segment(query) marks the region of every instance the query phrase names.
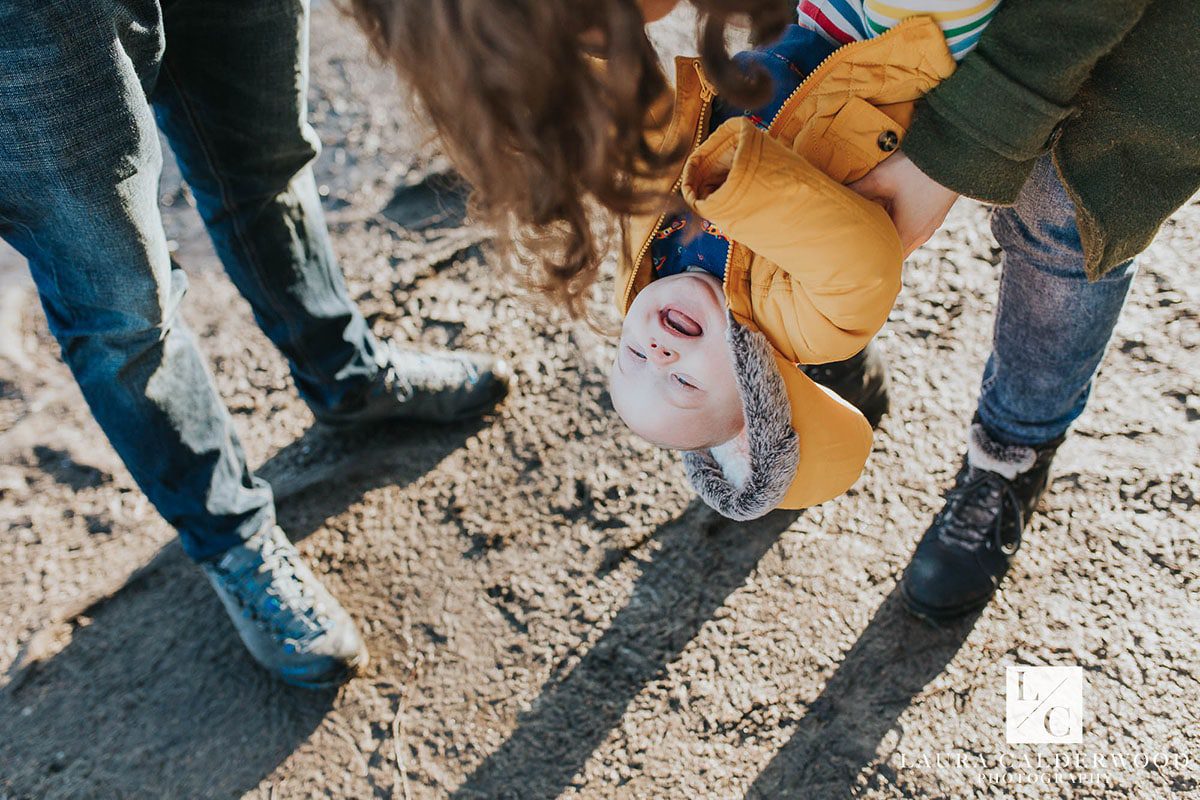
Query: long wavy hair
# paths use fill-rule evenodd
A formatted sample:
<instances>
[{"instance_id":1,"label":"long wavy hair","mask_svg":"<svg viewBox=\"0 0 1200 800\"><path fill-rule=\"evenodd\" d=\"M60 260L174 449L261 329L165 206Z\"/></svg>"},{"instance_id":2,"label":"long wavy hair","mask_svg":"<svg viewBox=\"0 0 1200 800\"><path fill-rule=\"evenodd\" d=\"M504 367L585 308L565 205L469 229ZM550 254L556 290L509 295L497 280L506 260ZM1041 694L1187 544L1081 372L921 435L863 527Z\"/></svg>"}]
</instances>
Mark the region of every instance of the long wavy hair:
<instances>
[{"instance_id":1,"label":"long wavy hair","mask_svg":"<svg viewBox=\"0 0 1200 800\"><path fill-rule=\"evenodd\" d=\"M374 50L413 88L453 164L472 188L472 214L499 232L498 247L532 267L525 277L575 317L586 316L585 302L609 245L613 225L596 225L598 214L609 221L662 206L666 199L635 188L668 171L681 154L656 152L646 139L651 107L662 102L669 86L645 29L638 0L341 0L365 31ZM723 97L746 108L763 103L770 90L768 75L745 72L732 62L726 44L726 28L732 21L748 26L753 41L766 41L779 33L794 12L794 0L689 0L698 12L698 48L707 73Z\"/></svg>"}]
</instances>

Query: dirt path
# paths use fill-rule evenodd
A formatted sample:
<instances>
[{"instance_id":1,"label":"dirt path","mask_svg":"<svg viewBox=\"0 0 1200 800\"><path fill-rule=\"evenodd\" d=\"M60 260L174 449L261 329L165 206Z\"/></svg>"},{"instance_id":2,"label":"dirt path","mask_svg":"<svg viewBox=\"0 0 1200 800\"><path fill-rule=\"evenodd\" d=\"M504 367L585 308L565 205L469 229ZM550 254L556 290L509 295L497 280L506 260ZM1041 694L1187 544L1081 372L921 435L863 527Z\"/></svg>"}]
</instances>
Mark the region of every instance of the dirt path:
<instances>
[{"instance_id":1,"label":"dirt path","mask_svg":"<svg viewBox=\"0 0 1200 800\"><path fill-rule=\"evenodd\" d=\"M976 618L939 630L910 620L897 603L896 581L957 466L989 338L999 261L981 207L965 206L907 269L903 297L882 340L893 365L893 404L866 475L848 496L800 515L776 515L751 525L727 524L690 499L675 461L630 438L612 416L602 384L610 344L532 304L478 256L479 233L455 223L452 196L432 216L424 178L441 168L349 27L321 5L314 29L313 118L327 146L317 170L351 287L381 334L501 352L517 366L521 388L499 414L476 425L337 440L315 434L281 361L217 267L176 173L163 180L168 230L194 281L184 314L201 338L250 455L279 489L281 521L363 626L374 656L369 672L335 695L290 690L267 679L249 660L199 572L188 563L98 431L62 363L29 286L9 270L0 289L0 797L513 797L1106 797L1200 796L1200 467L1200 202L1181 209L1149 251L1090 409L1060 454L1052 487L1003 594ZM1018 664L1084 667L1085 741L1069 748L1004 743L1004 666ZM1005 785L1030 770L1023 759L1050 754L1175 754L1173 764L1111 768L1097 785Z\"/></svg>"}]
</instances>

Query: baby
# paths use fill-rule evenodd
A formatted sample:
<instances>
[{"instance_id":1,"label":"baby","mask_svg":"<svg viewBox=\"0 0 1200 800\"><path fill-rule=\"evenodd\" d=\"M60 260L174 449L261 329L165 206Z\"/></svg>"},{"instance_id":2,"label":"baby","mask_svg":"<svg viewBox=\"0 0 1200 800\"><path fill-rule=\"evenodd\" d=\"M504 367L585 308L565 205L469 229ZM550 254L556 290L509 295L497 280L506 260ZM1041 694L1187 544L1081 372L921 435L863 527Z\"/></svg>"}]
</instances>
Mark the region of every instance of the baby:
<instances>
[{"instance_id":1,"label":"baby","mask_svg":"<svg viewBox=\"0 0 1200 800\"><path fill-rule=\"evenodd\" d=\"M916 100L952 73L956 64L937 21L925 16L907 19L879 36L838 47L820 26L792 26L775 45L738 56L768 70L776 82L775 96L765 107L748 112L727 108L713 93L696 60L678 59L674 111L658 132L662 148L688 151L675 185L689 211L631 221L618 279L618 307L625 316L618 351L609 377L615 410L636 434L660 446L683 451L687 477L704 501L728 518L753 519L775 508L801 508L842 494L859 476L871 447L871 429L860 412L808 378L798 366L846 359L861 350L884 324L899 290L903 250L886 210L846 188L898 148Z\"/></svg>"}]
</instances>

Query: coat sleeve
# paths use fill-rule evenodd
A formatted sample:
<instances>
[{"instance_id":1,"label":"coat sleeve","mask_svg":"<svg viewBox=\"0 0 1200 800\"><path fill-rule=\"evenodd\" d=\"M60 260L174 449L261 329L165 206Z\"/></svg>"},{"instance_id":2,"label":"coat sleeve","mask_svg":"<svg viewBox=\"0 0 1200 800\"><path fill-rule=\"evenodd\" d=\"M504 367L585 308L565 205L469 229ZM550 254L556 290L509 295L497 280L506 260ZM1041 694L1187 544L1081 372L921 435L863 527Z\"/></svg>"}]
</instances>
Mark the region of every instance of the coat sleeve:
<instances>
[{"instance_id":1,"label":"coat sleeve","mask_svg":"<svg viewBox=\"0 0 1200 800\"><path fill-rule=\"evenodd\" d=\"M1003 0L976 47L954 73L918 103L902 149L919 168L939 183L960 193L989 203L1010 204L1015 200L1037 157L1050 149L1057 126L1074 112L1071 104L1099 60L1114 49L1137 23L1152 0Z\"/></svg>"},{"instance_id":2,"label":"coat sleeve","mask_svg":"<svg viewBox=\"0 0 1200 800\"><path fill-rule=\"evenodd\" d=\"M747 118L735 118L724 123L693 153L684 169L682 193L691 208L757 255L749 286L755 324L784 356L795 363L822 363L846 358L860 351L883 325L899 291L903 254L899 237L885 210L828 177L804 158L756 128Z\"/></svg>"}]
</instances>

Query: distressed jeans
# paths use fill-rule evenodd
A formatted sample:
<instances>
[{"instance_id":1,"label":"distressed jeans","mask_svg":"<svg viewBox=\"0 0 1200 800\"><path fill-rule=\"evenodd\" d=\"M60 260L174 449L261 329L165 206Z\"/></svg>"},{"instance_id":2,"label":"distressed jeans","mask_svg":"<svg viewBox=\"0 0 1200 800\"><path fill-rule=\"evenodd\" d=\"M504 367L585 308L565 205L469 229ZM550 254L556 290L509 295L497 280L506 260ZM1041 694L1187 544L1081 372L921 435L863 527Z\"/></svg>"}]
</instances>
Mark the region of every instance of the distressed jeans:
<instances>
[{"instance_id":1,"label":"distressed jeans","mask_svg":"<svg viewBox=\"0 0 1200 800\"><path fill-rule=\"evenodd\" d=\"M994 210L991 229L1003 250L1003 266L994 327L993 350L985 366L978 409L979 418L994 438L1009 444L1038 445L1063 435L1084 410L1090 390L1136 272L1134 259L1120 265L1096 282L1089 282L1085 276L1083 251L1075 221L1075 210L1048 156L1040 159L1014 205Z\"/></svg>"},{"instance_id":2,"label":"distressed jeans","mask_svg":"<svg viewBox=\"0 0 1200 800\"><path fill-rule=\"evenodd\" d=\"M308 1L304 0L0 0L0 234L27 258L52 331L93 413L136 481L168 522L179 531L184 548L195 560L213 557L274 521L272 489L248 469L240 444L197 344L178 312L188 281L171 263L157 203L162 156L156 124L170 143L219 255L263 330L288 358L301 396L319 410L353 405L376 375L378 346L350 300L331 248L309 164L319 151L316 136L306 121Z\"/></svg>"}]
</instances>

